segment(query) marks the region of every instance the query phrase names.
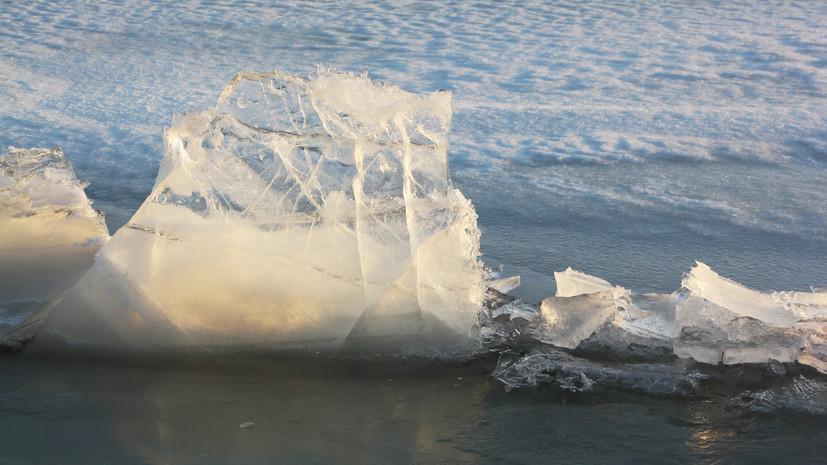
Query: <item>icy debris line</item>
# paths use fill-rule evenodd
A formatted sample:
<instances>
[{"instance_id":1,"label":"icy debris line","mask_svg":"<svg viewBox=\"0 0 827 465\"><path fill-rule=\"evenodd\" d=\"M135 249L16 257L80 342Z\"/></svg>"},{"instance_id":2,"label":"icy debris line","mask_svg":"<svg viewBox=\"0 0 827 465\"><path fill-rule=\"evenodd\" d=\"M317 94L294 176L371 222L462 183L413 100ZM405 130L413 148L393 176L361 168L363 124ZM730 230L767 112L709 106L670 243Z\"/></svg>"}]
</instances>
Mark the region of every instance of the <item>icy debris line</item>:
<instances>
[{"instance_id":1,"label":"icy debris line","mask_svg":"<svg viewBox=\"0 0 827 465\"><path fill-rule=\"evenodd\" d=\"M675 356L708 364L781 363L797 362L827 374L827 293L816 290L812 292L778 292L767 294L752 290L719 275L699 261L684 278L681 289L671 294L635 294L598 278L570 269L554 274L559 288L557 295L543 300L540 306L501 300L500 304L488 310L487 317L480 319L483 339L488 346L508 347L515 350L531 350L548 345L586 355L592 354L609 359L645 361L666 360ZM548 356L544 355L530 363L526 360L508 363L509 380L534 379L538 373L514 373L514 370L539 370L549 373Z\"/></svg>"},{"instance_id":2,"label":"icy debris line","mask_svg":"<svg viewBox=\"0 0 827 465\"><path fill-rule=\"evenodd\" d=\"M164 156L153 190L136 214L101 250L93 268L77 284L45 324L48 332L66 341L143 348L155 346L356 347L387 344L448 344L467 339L483 298L478 229L473 205L451 183L446 159L452 111L450 93L442 91L420 96L356 75L321 70L307 78L280 74L240 73L224 89L214 109L181 116L164 134Z\"/></svg>"},{"instance_id":3,"label":"icy debris line","mask_svg":"<svg viewBox=\"0 0 827 465\"><path fill-rule=\"evenodd\" d=\"M827 382L809 379L800 375L794 378L786 385L771 389L756 392L748 391L742 393L730 400L730 405L761 413L771 413L781 410L788 410L815 415L827 415Z\"/></svg>"},{"instance_id":4,"label":"icy debris line","mask_svg":"<svg viewBox=\"0 0 827 465\"><path fill-rule=\"evenodd\" d=\"M613 366L580 358L551 347L535 347L523 356L507 351L502 352L492 375L506 386L506 390L550 384L568 391L583 392L592 390L596 386L637 391L659 395L689 395L696 389L697 381L703 377L688 370L682 363L662 364L625 364Z\"/></svg>"},{"instance_id":5,"label":"icy debris line","mask_svg":"<svg viewBox=\"0 0 827 465\"><path fill-rule=\"evenodd\" d=\"M84 192L85 184L78 180L70 165L59 148L39 148L21 149L10 147L8 152L0 154L0 348L17 348L32 336L39 323L72 283L91 267L96 253L109 237L102 215L93 209Z\"/></svg>"}]
</instances>

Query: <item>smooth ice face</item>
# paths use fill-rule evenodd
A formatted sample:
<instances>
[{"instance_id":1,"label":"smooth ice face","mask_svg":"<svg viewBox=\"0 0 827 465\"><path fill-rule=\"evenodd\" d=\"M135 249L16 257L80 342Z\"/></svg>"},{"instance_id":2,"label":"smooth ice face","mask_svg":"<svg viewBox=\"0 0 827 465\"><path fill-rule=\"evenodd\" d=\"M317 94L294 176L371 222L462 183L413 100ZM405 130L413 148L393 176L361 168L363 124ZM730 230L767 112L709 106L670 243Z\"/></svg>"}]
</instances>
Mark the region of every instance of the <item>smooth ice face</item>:
<instances>
[{"instance_id":1,"label":"smooth ice face","mask_svg":"<svg viewBox=\"0 0 827 465\"><path fill-rule=\"evenodd\" d=\"M615 317L618 309L615 299L611 291L600 292L570 297L551 297L544 299L541 305L539 323L533 333L536 338L543 342L560 347L573 349L602 326Z\"/></svg>"},{"instance_id":2,"label":"smooth ice face","mask_svg":"<svg viewBox=\"0 0 827 465\"><path fill-rule=\"evenodd\" d=\"M44 148L20 149L10 148L9 152L0 154L0 264L0 343L28 319L54 302L92 265L95 254L108 238L108 232L101 215L93 209L73 171L59 148Z\"/></svg>"},{"instance_id":3,"label":"smooth ice face","mask_svg":"<svg viewBox=\"0 0 827 465\"><path fill-rule=\"evenodd\" d=\"M703 263L697 262L682 282L682 286L691 291L694 295L707 300L738 314L754 318L774 326L790 327L798 320L797 316L774 301L770 296L754 291L726 278L720 276Z\"/></svg>"},{"instance_id":4,"label":"smooth ice face","mask_svg":"<svg viewBox=\"0 0 827 465\"><path fill-rule=\"evenodd\" d=\"M629 294L627 290L619 286L612 286L609 282L602 279L573 269L569 267L565 270L561 272L555 272L554 276L557 286L556 297L570 297L598 292L611 291L617 298Z\"/></svg>"},{"instance_id":5,"label":"smooth ice face","mask_svg":"<svg viewBox=\"0 0 827 465\"><path fill-rule=\"evenodd\" d=\"M356 75L322 72L308 77L246 73L236 76L223 92L215 109L185 116L164 133L165 154L153 191L132 219L101 252L96 264L49 322L49 329L67 339L94 342L121 342L137 347L156 345L340 346L345 340L356 345L388 337L393 344L406 338L423 343L467 337L482 298L482 273L479 261L479 232L473 207L451 183L446 162L451 113L451 95L444 91L421 97Z\"/></svg>"}]
</instances>

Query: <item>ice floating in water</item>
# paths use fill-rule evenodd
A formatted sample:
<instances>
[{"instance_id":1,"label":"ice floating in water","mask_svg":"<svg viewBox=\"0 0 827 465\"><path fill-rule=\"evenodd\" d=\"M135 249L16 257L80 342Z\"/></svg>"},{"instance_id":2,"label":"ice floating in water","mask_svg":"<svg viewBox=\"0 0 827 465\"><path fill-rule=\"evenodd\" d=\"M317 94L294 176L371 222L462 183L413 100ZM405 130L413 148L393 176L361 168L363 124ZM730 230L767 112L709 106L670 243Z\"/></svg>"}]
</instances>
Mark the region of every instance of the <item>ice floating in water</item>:
<instances>
[{"instance_id":1,"label":"ice floating in water","mask_svg":"<svg viewBox=\"0 0 827 465\"><path fill-rule=\"evenodd\" d=\"M95 254L108 238L108 232L101 215L93 209L71 167L59 148L42 148L22 149L10 148L8 153L0 154L0 264L0 347L14 347L31 337L34 330L47 311L78 278L92 265Z\"/></svg>"},{"instance_id":2,"label":"ice floating in water","mask_svg":"<svg viewBox=\"0 0 827 465\"><path fill-rule=\"evenodd\" d=\"M49 331L69 341L142 347L155 345L201 346L332 347L381 343L400 344L406 337L420 345L466 339L482 300L482 271L479 261L479 232L473 207L451 183L446 163L451 111L451 94L440 91L424 97L356 75L322 72L306 78L279 74L239 73L224 90L215 109L185 116L164 133L165 154L152 193L132 218L101 251L92 270L70 292L46 324Z\"/></svg>"},{"instance_id":3,"label":"ice floating in water","mask_svg":"<svg viewBox=\"0 0 827 465\"><path fill-rule=\"evenodd\" d=\"M756 392L747 391L732 399L729 405L763 413L771 413L780 410L789 410L816 415L822 415L827 414L827 383L817 380L812 380L802 376L797 376L788 385L773 389Z\"/></svg>"},{"instance_id":4,"label":"ice floating in water","mask_svg":"<svg viewBox=\"0 0 827 465\"><path fill-rule=\"evenodd\" d=\"M534 349L524 356L519 356L506 352L501 355L493 375L497 379L505 384L507 389L522 387L533 387L543 384L553 384L565 390L574 391L589 391L595 386L638 391L661 395L686 395L692 393L700 376L692 372L681 364L626 364L615 366L590 361L546 347Z\"/></svg>"}]
</instances>

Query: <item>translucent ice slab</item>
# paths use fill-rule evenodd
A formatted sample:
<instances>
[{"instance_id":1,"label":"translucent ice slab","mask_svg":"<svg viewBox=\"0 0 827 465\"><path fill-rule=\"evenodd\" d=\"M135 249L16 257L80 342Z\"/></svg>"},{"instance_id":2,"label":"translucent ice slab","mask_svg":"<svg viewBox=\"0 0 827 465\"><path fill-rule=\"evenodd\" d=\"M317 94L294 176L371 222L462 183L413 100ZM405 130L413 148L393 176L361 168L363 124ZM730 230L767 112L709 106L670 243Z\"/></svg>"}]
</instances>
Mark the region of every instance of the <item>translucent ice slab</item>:
<instances>
[{"instance_id":1,"label":"translucent ice slab","mask_svg":"<svg viewBox=\"0 0 827 465\"><path fill-rule=\"evenodd\" d=\"M671 294L634 294L598 278L570 269L554 274L558 284L558 295L544 300L530 328L534 337L544 343L614 359L653 358L671 354L709 364L769 363L774 362L791 363L796 361L827 373L827 294L818 289L811 292L778 292L767 294L752 290L719 275L699 261L682 282L684 288Z\"/></svg>"},{"instance_id":2,"label":"translucent ice slab","mask_svg":"<svg viewBox=\"0 0 827 465\"><path fill-rule=\"evenodd\" d=\"M230 82L214 109L181 117L164 135L165 154L152 192L128 224L103 248L93 269L75 287L47 323L48 329L66 340L143 347L155 345L201 346L330 347L403 343L439 344L467 337L484 295L475 209L451 183L446 162L451 113L451 94L441 91L423 97L349 73L321 72L308 77L242 72Z\"/></svg>"},{"instance_id":3,"label":"translucent ice slab","mask_svg":"<svg viewBox=\"0 0 827 465\"><path fill-rule=\"evenodd\" d=\"M568 267L565 271L554 273L554 278L557 284L556 297L570 297L606 291L611 291L617 298L628 294L629 292L624 288L617 286L613 286L607 281Z\"/></svg>"},{"instance_id":4,"label":"translucent ice slab","mask_svg":"<svg viewBox=\"0 0 827 465\"><path fill-rule=\"evenodd\" d=\"M573 349L602 326L615 317L618 310L614 297L610 291L567 297L550 297L543 300L540 308L539 321L533 333L540 341L560 347Z\"/></svg>"},{"instance_id":5,"label":"translucent ice slab","mask_svg":"<svg viewBox=\"0 0 827 465\"><path fill-rule=\"evenodd\" d=\"M101 215L93 209L73 171L59 148L44 148L20 149L10 148L9 152L0 154L0 346L13 347L29 338L45 313L63 294L92 265L95 254L108 238L108 232Z\"/></svg>"},{"instance_id":6,"label":"translucent ice slab","mask_svg":"<svg viewBox=\"0 0 827 465\"><path fill-rule=\"evenodd\" d=\"M682 282L683 287L691 291L694 295L707 300L738 314L754 318L771 325L778 326L790 327L798 320L797 316L780 305L769 296L752 290L726 278L720 276L703 263L697 262Z\"/></svg>"}]
</instances>

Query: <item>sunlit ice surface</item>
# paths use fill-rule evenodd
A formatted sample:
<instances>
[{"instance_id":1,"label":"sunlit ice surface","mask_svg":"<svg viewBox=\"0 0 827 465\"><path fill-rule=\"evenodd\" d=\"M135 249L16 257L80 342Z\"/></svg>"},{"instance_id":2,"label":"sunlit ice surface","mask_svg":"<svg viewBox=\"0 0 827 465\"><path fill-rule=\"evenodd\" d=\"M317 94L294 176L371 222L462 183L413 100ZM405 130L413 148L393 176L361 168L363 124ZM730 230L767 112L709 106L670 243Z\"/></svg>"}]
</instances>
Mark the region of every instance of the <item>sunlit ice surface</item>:
<instances>
[{"instance_id":1,"label":"sunlit ice surface","mask_svg":"<svg viewBox=\"0 0 827 465\"><path fill-rule=\"evenodd\" d=\"M24 149L10 148L8 152L0 154L0 349L18 348L33 336L39 324L64 294L92 265L95 254L109 237L102 215L93 209L83 190L85 185L79 181L60 149Z\"/></svg>"},{"instance_id":2,"label":"sunlit ice surface","mask_svg":"<svg viewBox=\"0 0 827 465\"><path fill-rule=\"evenodd\" d=\"M398 350L404 343L430 345L438 339L459 343L472 337L472 323L482 303L482 275L475 210L459 191L452 187L447 167L448 134L451 118L451 97L446 91L418 97L391 85L379 85L362 76L324 71L306 78L280 74L239 74L224 90L215 109L183 116L165 134L165 153L153 191L133 217L99 253L94 268L73 289L46 322L46 330L73 343L102 343L133 348L188 346L341 347L346 341L352 347L384 340Z\"/></svg>"}]
</instances>

